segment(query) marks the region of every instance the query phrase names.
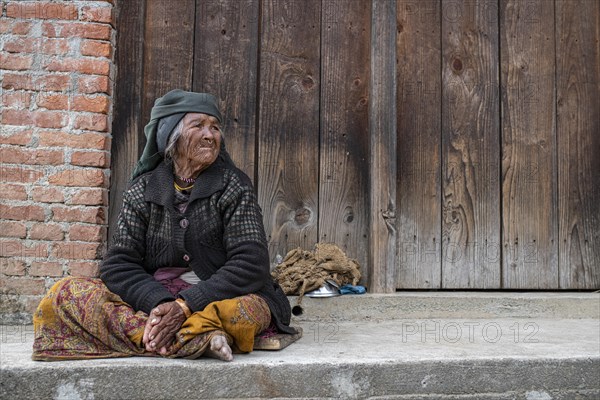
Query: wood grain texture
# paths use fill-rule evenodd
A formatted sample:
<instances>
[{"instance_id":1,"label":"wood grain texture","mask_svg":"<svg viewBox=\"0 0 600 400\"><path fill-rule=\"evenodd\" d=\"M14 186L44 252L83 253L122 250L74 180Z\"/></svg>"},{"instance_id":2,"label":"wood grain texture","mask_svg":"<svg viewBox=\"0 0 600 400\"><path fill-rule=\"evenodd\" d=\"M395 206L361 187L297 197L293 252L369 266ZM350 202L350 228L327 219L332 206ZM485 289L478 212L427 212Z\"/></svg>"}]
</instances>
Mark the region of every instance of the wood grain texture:
<instances>
[{"instance_id":1,"label":"wood grain texture","mask_svg":"<svg viewBox=\"0 0 600 400\"><path fill-rule=\"evenodd\" d=\"M503 288L558 289L558 237L556 167L555 96L554 10L543 0L523 2L519 0L504 0L500 3L502 107L502 214Z\"/></svg>"},{"instance_id":2,"label":"wood grain texture","mask_svg":"<svg viewBox=\"0 0 600 400\"><path fill-rule=\"evenodd\" d=\"M140 120L141 110L141 97L143 81L143 43L136 38L143 37L144 28L145 2L141 0L134 0L117 3L118 26L115 59L115 63L118 67L118 85L115 84L111 152L111 172L109 198L109 241L113 234L122 202L122 196L139 156L140 141L143 136L143 124Z\"/></svg>"},{"instance_id":3,"label":"wood grain texture","mask_svg":"<svg viewBox=\"0 0 600 400\"><path fill-rule=\"evenodd\" d=\"M370 40L371 11L369 2L338 0L323 1L321 28L321 69L322 73L320 122L321 126L320 150L319 241L336 243L350 257L358 260L361 266L361 283L366 284L368 277L367 261L368 239L368 170L367 166L369 142L368 119Z\"/></svg>"},{"instance_id":4,"label":"wood grain texture","mask_svg":"<svg viewBox=\"0 0 600 400\"><path fill-rule=\"evenodd\" d=\"M115 60L117 68L114 102L109 218L111 235L121 204L121 196L145 143L143 131L155 99L173 88L213 92L220 98L225 121L225 135L232 158L256 183L273 258L295 247L311 248L318 240L335 242L363 264L364 279L371 292L393 292L396 288L535 289L598 289L600 285L600 87L600 3L595 0L471 0L467 1L413 0L130 0L117 3L118 27Z\"/></svg>"},{"instance_id":5,"label":"wood grain texture","mask_svg":"<svg viewBox=\"0 0 600 400\"><path fill-rule=\"evenodd\" d=\"M193 82L193 91L214 93L220 100L220 109L224 119L223 131L228 151L237 166L254 179L255 167L256 105L258 66L258 44L259 0L209 0L197 2Z\"/></svg>"},{"instance_id":6,"label":"wood grain texture","mask_svg":"<svg viewBox=\"0 0 600 400\"><path fill-rule=\"evenodd\" d=\"M317 225L319 212L318 206L319 146L320 28L320 0L292 1L267 0L262 3L262 26L260 64L261 76L259 98L259 138L258 187L259 201L263 209L271 256L284 255L290 250L298 246L310 250L318 239Z\"/></svg>"},{"instance_id":7,"label":"wood grain texture","mask_svg":"<svg viewBox=\"0 0 600 400\"><path fill-rule=\"evenodd\" d=\"M194 26L195 4L194 0L180 0L176 1L160 0L146 1L146 18L144 40L144 81L141 120L144 126L149 120L150 112L155 100L173 89L191 90L194 53ZM145 138L141 142L140 155L145 143Z\"/></svg>"},{"instance_id":8,"label":"wood grain texture","mask_svg":"<svg viewBox=\"0 0 600 400\"><path fill-rule=\"evenodd\" d=\"M471 2L456 2L443 7L442 14L442 74L443 80L442 101L442 182L443 204L442 227L442 288L500 288L500 210L499 163L498 40L497 2L481 0Z\"/></svg>"},{"instance_id":9,"label":"wood grain texture","mask_svg":"<svg viewBox=\"0 0 600 400\"><path fill-rule=\"evenodd\" d=\"M598 289L600 285L600 117L600 3L593 0L586 1L558 0L556 4L557 88L558 185L560 284L561 289Z\"/></svg>"},{"instance_id":10,"label":"wood grain texture","mask_svg":"<svg viewBox=\"0 0 600 400\"><path fill-rule=\"evenodd\" d=\"M396 74L395 70L396 58L396 0L373 0L372 5L370 108L369 128L370 134L370 150L369 173L370 178L369 199L369 291L374 293L395 292L397 280L396 276L397 270L395 265L397 240L396 209L396 158Z\"/></svg>"},{"instance_id":11,"label":"wood grain texture","mask_svg":"<svg viewBox=\"0 0 600 400\"><path fill-rule=\"evenodd\" d=\"M440 39L441 19L441 3L437 0L430 0L418 2L400 0L398 4L397 17L397 80L398 84L397 101L397 113L398 169L397 188L399 215L398 230L398 259L396 264L398 269L397 288L439 288L441 284L441 179L440 163L441 131L441 43Z\"/></svg>"}]
</instances>

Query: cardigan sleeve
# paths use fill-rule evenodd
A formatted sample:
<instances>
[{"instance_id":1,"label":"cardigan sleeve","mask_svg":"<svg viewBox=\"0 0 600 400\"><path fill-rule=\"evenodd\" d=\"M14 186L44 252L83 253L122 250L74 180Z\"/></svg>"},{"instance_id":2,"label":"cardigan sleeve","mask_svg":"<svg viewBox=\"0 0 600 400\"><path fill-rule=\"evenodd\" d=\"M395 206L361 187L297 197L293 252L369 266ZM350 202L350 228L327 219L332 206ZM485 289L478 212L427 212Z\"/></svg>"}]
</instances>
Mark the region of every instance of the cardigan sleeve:
<instances>
[{"instance_id":1,"label":"cardigan sleeve","mask_svg":"<svg viewBox=\"0 0 600 400\"><path fill-rule=\"evenodd\" d=\"M203 310L209 303L257 292L264 287L271 278L270 273L268 249L262 219L262 213L252 186L247 185L226 188L220 200L222 207L222 217L224 229L223 243L226 251L226 262L208 279L202 281L190 288L181 292L180 295L194 312Z\"/></svg>"},{"instance_id":2,"label":"cardigan sleeve","mask_svg":"<svg viewBox=\"0 0 600 400\"><path fill-rule=\"evenodd\" d=\"M148 224L148 212L146 204L143 200L143 191L141 187L134 185L131 189L125 192L123 204L118 219L116 231L100 269L100 276L110 291L118 295L136 310L141 310L149 314L152 309L161 302L176 300L171 294L144 269L143 262L146 250L145 238Z\"/></svg>"}]
</instances>

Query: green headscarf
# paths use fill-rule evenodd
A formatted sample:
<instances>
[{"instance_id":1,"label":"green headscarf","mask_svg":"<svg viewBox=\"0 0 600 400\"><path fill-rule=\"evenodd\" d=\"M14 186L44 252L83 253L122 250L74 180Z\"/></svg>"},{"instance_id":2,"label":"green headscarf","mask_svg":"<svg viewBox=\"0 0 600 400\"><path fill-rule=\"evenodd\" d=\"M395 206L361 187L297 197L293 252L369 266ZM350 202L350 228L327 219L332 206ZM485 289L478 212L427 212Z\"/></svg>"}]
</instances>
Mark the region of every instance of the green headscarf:
<instances>
[{"instance_id":1,"label":"green headscarf","mask_svg":"<svg viewBox=\"0 0 600 400\"><path fill-rule=\"evenodd\" d=\"M156 168L164 158L164 154L159 151L157 143L157 128L160 120L166 117L173 116L176 118L171 118L170 124L172 129L185 113L191 112L207 114L216 117L222 124L222 117L217 105L217 100L212 94L205 93L188 92L178 89L169 92L162 97L157 99L151 111L151 115L149 123L145 126L144 131L147 141L145 147L133 173L132 179ZM222 143L222 151L224 146Z\"/></svg>"}]
</instances>

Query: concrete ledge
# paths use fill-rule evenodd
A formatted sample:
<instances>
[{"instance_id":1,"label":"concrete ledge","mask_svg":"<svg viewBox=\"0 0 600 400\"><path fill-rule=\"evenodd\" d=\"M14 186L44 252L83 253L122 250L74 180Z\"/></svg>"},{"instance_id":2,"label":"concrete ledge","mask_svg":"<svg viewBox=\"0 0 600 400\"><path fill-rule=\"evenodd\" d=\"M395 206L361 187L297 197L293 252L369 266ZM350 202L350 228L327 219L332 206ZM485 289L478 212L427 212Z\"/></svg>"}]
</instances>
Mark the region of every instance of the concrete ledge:
<instances>
[{"instance_id":1,"label":"concrete ledge","mask_svg":"<svg viewBox=\"0 0 600 400\"><path fill-rule=\"evenodd\" d=\"M391 294L348 295L319 299L304 297L301 303L304 313L295 320L304 321L329 320L333 321L374 320L383 320L407 318L493 318L497 317L510 318L596 318L600 315L600 292L499 292L457 291L405 291ZM0 324L9 325L24 325L32 323L31 314L22 313L0 313ZM297 305L298 296L288 296L290 304Z\"/></svg>"},{"instance_id":2,"label":"concrete ledge","mask_svg":"<svg viewBox=\"0 0 600 400\"><path fill-rule=\"evenodd\" d=\"M479 361L466 363L462 361L372 364L366 363L345 364L333 363L316 367L312 365L254 365L232 364L216 366L208 361L195 364L157 361L150 367L147 360L143 363L108 363L101 367L39 368L36 374L26 375L28 382L24 382L23 372L16 370L4 374L2 379L9 383L1 388L4 399L153 399L282 398L338 398L347 399L384 398L419 398L424 395L434 397L468 395L472 398L524 398L537 400L560 398L582 398L597 399L600 390L585 388L598 376L591 373L598 365L597 361L587 360L562 361L558 360L529 361L505 359L494 361Z\"/></svg>"},{"instance_id":3,"label":"concrete ledge","mask_svg":"<svg viewBox=\"0 0 600 400\"><path fill-rule=\"evenodd\" d=\"M343 321L361 320L372 321L408 318L564 318L572 319L585 318L598 318L600 314L600 292L594 292L432 292L419 292L398 292L390 294L347 295L329 298L303 298L301 304L304 313L296 318L300 321L313 321L320 320ZM297 305L298 296L289 296L290 304Z\"/></svg>"},{"instance_id":4,"label":"concrete ledge","mask_svg":"<svg viewBox=\"0 0 600 400\"><path fill-rule=\"evenodd\" d=\"M453 319L447 320L409 319L379 322L301 322L305 335L302 339L281 352L257 352L236 356L232 364L208 359L192 360L174 360L140 357L119 359L59 362L34 362L30 360L32 335L30 328L3 330L12 333L3 337L0 357L1 365L0 399L143 399L292 398L328 398L361 399L370 398L423 399L526 399L530 400L599 398L600 394L600 322L596 319L563 320L549 319Z\"/></svg>"},{"instance_id":5,"label":"concrete ledge","mask_svg":"<svg viewBox=\"0 0 600 400\"><path fill-rule=\"evenodd\" d=\"M33 331L31 325L0 326L0 399L58 399L62 400L137 399L227 399L236 398L259 399L267 398L294 399L306 398L371 399L516 399L535 400L598 399L600 393L600 293L400 292L389 295L351 295L325 299L303 298L304 314L293 318L293 324L303 327L304 337L281 352L256 352L236 356L231 364L209 359L191 360L174 360L144 357L62 362L31 362Z\"/></svg>"}]
</instances>

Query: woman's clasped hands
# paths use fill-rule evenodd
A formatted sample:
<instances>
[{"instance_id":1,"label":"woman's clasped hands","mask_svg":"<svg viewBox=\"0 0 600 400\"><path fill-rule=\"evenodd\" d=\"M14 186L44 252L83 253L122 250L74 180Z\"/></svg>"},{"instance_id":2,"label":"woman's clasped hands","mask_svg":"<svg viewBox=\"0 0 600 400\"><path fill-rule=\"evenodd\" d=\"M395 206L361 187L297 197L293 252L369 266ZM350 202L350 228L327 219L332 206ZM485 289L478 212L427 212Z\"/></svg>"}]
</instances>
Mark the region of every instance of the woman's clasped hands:
<instances>
[{"instance_id":1,"label":"woman's clasped hands","mask_svg":"<svg viewBox=\"0 0 600 400\"><path fill-rule=\"evenodd\" d=\"M165 356L169 355L171 346L176 334L179 330L186 319L185 314L181 306L175 301L163 303L152 309L146 324L143 336L143 343L147 351L157 353Z\"/></svg>"}]
</instances>

